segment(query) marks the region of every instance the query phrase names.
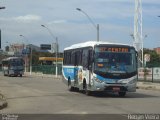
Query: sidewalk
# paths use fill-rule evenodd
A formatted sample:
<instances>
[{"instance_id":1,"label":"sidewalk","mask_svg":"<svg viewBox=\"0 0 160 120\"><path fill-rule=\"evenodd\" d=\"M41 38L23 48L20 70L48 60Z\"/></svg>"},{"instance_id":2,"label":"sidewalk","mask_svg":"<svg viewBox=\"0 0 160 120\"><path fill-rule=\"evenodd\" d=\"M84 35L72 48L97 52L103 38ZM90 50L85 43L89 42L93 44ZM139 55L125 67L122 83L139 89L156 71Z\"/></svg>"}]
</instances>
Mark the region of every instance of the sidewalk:
<instances>
[{"instance_id":1,"label":"sidewalk","mask_svg":"<svg viewBox=\"0 0 160 120\"><path fill-rule=\"evenodd\" d=\"M139 89L152 90L156 90L160 91L160 83L144 82L137 82L137 88Z\"/></svg>"},{"instance_id":2,"label":"sidewalk","mask_svg":"<svg viewBox=\"0 0 160 120\"><path fill-rule=\"evenodd\" d=\"M27 72L26 73L25 71L24 76L35 76L46 77L50 77L58 79L62 78L62 75L57 75L57 78L56 75L48 74L44 74L41 72L36 72L38 73L32 72L33 73Z\"/></svg>"}]
</instances>

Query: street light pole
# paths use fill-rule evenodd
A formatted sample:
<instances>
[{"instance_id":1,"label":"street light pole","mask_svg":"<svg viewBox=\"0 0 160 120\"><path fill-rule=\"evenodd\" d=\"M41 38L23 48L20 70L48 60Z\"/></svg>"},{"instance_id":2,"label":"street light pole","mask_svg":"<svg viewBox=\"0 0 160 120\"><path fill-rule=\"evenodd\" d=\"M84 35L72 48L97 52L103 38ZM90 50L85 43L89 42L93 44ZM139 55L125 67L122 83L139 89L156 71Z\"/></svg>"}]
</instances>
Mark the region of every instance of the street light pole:
<instances>
[{"instance_id":1,"label":"street light pole","mask_svg":"<svg viewBox=\"0 0 160 120\"><path fill-rule=\"evenodd\" d=\"M1 49L1 37L0 39L0 51ZM5 7L0 7L0 9L5 9ZM0 38L1 36L1 28L0 30Z\"/></svg>"},{"instance_id":2,"label":"street light pole","mask_svg":"<svg viewBox=\"0 0 160 120\"><path fill-rule=\"evenodd\" d=\"M58 62L57 64L58 60L57 61L58 57L58 38L54 36L52 32L49 28L44 25L40 25L43 27L47 29L50 34L56 41L56 51L55 49L56 53L56 79L58 75Z\"/></svg>"},{"instance_id":3,"label":"street light pole","mask_svg":"<svg viewBox=\"0 0 160 120\"><path fill-rule=\"evenodd\" d=\"M144 40L147 36L146 34L143 38L142 36L141 49L142 47L141 52L141 59L139 59L142 65L143 68L144 66L144 49L143 51L144 47ZM133 45L136 49L135 41L135 38L133 34L129 35L133 38L134 42L133 41Z\"/></svg>"},{"instance_id":4,"label":"street light pole","mask_svg":"<svg viewBox=\"0 0 160 120\"><path fill-rule=\"evenodd\" d=\"M30 76L32 73L32 47L30 45L29 49L30 47ZM24 38L27 42L29 42L27 38L23 35L19 35L19 36ZM26 67L26 62L25 61L25 66ZM27 68L25 68L25 73L26 71L26 69ZM27 49L27 46L26 47Z\"/></svg>"},{"instance_id":5,"label":"street light pole","mask_svg":"<svg viewBox=\"0 0 160 120\"><path fill-rule=\"evenodd\" d=\"M75 9L81 12L86 15L86 16L92 24L96 29L97 33L97 41L99 41L99 24L96 25L86 12L85 12L81 9L79 8L77 8Z\"/></svg>"},{"instance_id":6,"label":"street light pole","mask_svg":"<svg viewBox=\"0 0 160 120\"><path fill-rule=\"evenodd\" d=\"M142 39L142 67L144 67L144 49L143 51L144 47L144 40L147 36L146 34Z\"/></svg>"}]
</instances>

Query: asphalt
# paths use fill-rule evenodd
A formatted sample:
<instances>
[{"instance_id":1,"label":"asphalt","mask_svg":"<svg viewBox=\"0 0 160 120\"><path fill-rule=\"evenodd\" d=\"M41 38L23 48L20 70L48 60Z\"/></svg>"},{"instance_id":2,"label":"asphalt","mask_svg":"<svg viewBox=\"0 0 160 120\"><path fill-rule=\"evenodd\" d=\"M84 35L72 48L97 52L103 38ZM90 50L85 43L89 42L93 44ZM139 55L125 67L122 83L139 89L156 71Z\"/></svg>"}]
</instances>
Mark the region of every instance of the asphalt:
<instances>
[{"instance_id":1,"label":"asphalt","mask_svg":"<svg viewBox=\"0 0 160 120\"><path fill-rule=\"evenodd\" d=\"M142 81L138 81L137 84L137 89L153 90L157 90L160 91L160 82L158 83L146 82L142 82L143 80ZM53 75L49 75L41 73L31 73L31 74L28 72L26 72L25 75L28 76L34 76L47 77L51 77L57 79L55 78L60 79L63 77L60 75L57 76Z\"/></svg>"},{"instance_id":2,"label":"asphalt","mask_svg":"<svg viewBox=\"0 0 160 120\"><path fill-rule=\"evenodd\" d=\"M160 91L160 83L156 83L146 82L142 82L138 81L137 84L137 89L153 90L155 90ZM33 76L48 77L52 77L58 79L56 78L61 79L61 77L59 74L58 76L52 75L48 75L40 73L35 73L29 74L31 73L26 73L23 75L28 76ZM0 90L0 110L6 107L7 107L8 104L6 98L5 97L1 92Z\"/></svg>"}]
</instances>

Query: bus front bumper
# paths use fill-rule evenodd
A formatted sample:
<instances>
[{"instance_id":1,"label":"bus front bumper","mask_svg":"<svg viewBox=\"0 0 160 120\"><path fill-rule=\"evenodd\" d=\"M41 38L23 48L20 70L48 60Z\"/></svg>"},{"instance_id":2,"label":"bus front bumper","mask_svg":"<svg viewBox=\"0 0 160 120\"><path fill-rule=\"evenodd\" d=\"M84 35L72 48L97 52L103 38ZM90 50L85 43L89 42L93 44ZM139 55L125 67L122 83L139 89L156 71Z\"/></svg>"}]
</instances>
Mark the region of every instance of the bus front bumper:
<instances>
[{"instance_id":1,"label":"bus front bumper","mask_svg":"<svg viewBox=\"0 0 160 120\"><path fill-rule=\"evenodd\" d=\"M91 87L91 91L100 91L115 92L135 92L136 90L136 83L130 84L112 84L101 83L94 85L94 87Z\"/></svg>"}]
</instances>

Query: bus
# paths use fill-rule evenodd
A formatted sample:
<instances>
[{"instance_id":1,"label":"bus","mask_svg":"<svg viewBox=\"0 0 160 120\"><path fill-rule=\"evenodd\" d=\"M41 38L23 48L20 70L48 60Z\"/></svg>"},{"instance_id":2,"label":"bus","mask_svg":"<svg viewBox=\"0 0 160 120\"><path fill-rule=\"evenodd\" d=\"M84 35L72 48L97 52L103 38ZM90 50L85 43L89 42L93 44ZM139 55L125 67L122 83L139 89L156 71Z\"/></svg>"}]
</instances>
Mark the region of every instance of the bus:
<instances>
[{"instance_id":1,"label":"bus","mask_svg":"<svg viewBox=\"0 0 160 120\"><path fill-rule=\"evenodd\" d=\"M70 91L76 90L77 89L83 91L85 91L86 95L90 95L94 92L109 92L118 93L119 96L123 97L125 96L127 92L136 92L136 85L138 77L137 71L137 52L133 46L128 45L124 44L104 42L88 41L88 42L76 44L73 45L64 49L64 56L62 70L63 77L63 81L67 84Z\"/></svg>"},{"instance_id":2,"label":"bus","mask_svg":"<svg viewBox=\"0 0 160 120\"><path fill-rule=\"evenodd\" d=\"M21 78L24 73L24 60L20 57L9 57L7 58L2 60L2 68L4 76L18 76L18 74Z\"/></svg>"}]
</instances>

